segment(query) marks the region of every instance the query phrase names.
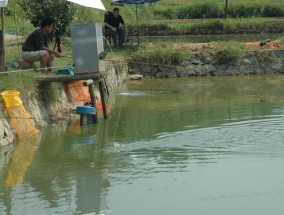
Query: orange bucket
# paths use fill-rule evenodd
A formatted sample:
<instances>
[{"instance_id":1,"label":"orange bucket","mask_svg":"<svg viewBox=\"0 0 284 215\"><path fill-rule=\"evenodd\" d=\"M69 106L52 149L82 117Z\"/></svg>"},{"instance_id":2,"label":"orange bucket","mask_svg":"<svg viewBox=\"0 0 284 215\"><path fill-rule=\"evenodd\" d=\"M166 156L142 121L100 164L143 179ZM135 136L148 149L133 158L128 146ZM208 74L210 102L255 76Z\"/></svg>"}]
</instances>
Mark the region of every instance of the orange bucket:
<instances>
[{"instance_id":1,"label":"orange bucket","mask_svg":"<svg viewBox=\"0 0 284 215\"><path fill-rule=\"evenodd\" d=\"M103 111L102 104L101 102L97 101L96 102L97 111L99 112L102 112ZM106 104L107 111L110 111L111 109L111 105L110 104Z\"/></svg>"},{"instance_id":2,"label":"orange bucket","mask_svg":"<svg viewBox=\"0 0 284 215\"><path fill-rule=\"evenodd\" d=\"M72 81L64 83L64 86L65 92L72 103L85 102L89 102L91 101L89 92L89 88L84 86L83 85L84 80L79 80L81 81Z\"/></svg>"}]
</instances>

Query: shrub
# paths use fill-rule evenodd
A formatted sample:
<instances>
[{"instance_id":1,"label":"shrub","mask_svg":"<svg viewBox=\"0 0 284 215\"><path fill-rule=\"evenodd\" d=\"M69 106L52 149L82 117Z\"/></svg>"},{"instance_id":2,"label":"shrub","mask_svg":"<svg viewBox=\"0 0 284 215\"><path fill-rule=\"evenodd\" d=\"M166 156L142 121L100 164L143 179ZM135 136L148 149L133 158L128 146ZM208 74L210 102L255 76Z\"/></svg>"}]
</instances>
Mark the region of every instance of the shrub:
<instances>
[{"instance_id":1,"label":"shrub","mask_svg":"<svg viewBox=\"0 0 284 215\"><path fill-rule=\"evenodd\" d=\"M228 41L230 42L220 42L214 43L215 46L217 50L217 54L218 62L221 64L227 63L230 61L235 61L241 58L245 55L245 51L246 51L245 47L242 43L233 41Z\"/></svg>"},{"instance_id":2,"label":"shrub","mask_svg":"<svg viewBox=\"0 0 284 215\"><path fill-rule=\"evenodd\" d=\"M38 1L30 0L26 0L20 3L27 16L31 21L31 22L35 27L39 27L43 19L53 19L55 22L56 29L55 30L55 34L57 35L61 35L64 33L68 32L70 23L72 22L75 12L75 6L72 4L66 1L43 0L36 0Z\"/></svg>"},{"instance_id":3,"label":"shrub","mask_svg":"<svg viewBox=\"0 0 284 215\"><path fill-rule=\"evenodd\" d=\"M178 18L177 10L170 8L165 8L167 9L154 10L153 13L154 11L154 16L158 19L174 19Z\"/></svg>"},{"instance_id":4,"label":"shrub","mask_svg":"<svg viewBox=\"0 0 284 215\"><path fill-rule=\"evenodd\" d=\"M186 6L179 8L178 12L178 18L183 19L190 18L194 19L195 18L219 18L224 16L224 11L222 7L221 9L221 5L214 2L205 2L201 3L197 3L192 5Z\"/></svg>"},{"instance_id":5,"label":"shrub","mask_svg":"<svg viewBox=\"0 0 284 215\"><path fill-rule=\"evenodd\" d=\"M281 7L270 5L266 5L264 9L263 10L263 17L280 17L284 16L284 9Z\"/></svg>"},{"instance_id":6,"label":"shrub","mask_svg":"<svg viewBox=\"0 0 284 215\"><path fill-rule=\"evenodd\" d=\"M177 65L181 63L186 60L189 56L188 52L186 50L180 49L159 48L152 49L147 48L147 49L140 50L134 53L131 57L132 61L137 62L143 62L152 64L171 65Z\"/></svg>"}]
</instances>

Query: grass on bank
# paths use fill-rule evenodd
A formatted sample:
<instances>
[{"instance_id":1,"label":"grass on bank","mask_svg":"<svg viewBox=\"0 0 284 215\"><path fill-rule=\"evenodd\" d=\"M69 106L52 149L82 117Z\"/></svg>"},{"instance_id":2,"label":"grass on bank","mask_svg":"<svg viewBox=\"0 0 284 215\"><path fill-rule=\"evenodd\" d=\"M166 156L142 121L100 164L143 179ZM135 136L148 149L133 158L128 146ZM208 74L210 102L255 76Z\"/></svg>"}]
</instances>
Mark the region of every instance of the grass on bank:
<instances>
[{"instance_id":1,"label":"grass on bank","mask_svg":"<svg viewBox=\"0 0 284 215\"><path fill-rule=\"evenodd\" d=\"M152 64L165 65L178 65L185 61L185 60L189 59L189 54L188 50L184 49L178 49L173 47L169 48L165 45L159 45L159 47L152 47L154 48L148 47L142 47L136 52L131 55L129 60L132 62L139 62Z\"/></svg>"},{"instance_id":2,"label":"grass on bank","mask_svg":"<svg viewBox=\"0 0 284 215\"><path fill-rule=\"evenodd\" d=\"M216 59L218 60L217 63L223 64L232 61L239 60L244 56L246 52L246 48L244 44L240 42L232 41L221 41L219 42L207 43L201 44L179 43L174 43L160 42L140 45L139 47L137 46L127 45L124 49L120 50L115 50L113 54L107 55L107 60L115 60L120 61L122 60L135 63L158 65L181 65L182 63L191 59L193 53L207 53L215 55Z\"/></svg>"},{"instance_id":3,"label":"grass on bank","mask_svg":"<svg viewBox=\"0 0 284 215\"><path fill-rule=\"evenodd\" d=\"M182 20L183 21L177 20L167 21L153 20L145 22L141 22L139 27L139 31L143 34L148 35L199 35L222 34L227 34L250 33L257 33L266 32L275 33L279 33L284 31L284 19L280 18L243 18L239 19L226 19L228 20L220 19ZM136 26L129 26L130 33L136 33Z\"/></svg>"},{"instance_id":4,"label":"grass on bank","mask_svg":"<svg viewBox=\"0 0 284 215\"><path fill-rule=\"evenodd\" d=\"M221 41L223 42L219 42L213 43L213 44L217 50L216 55L218 59L218 63L223 64L231 61L235 61L240 59L244 56L246 52L246 48L244 44L239 42L231 41L225 42Z\"/></svg>"}]
</instances>

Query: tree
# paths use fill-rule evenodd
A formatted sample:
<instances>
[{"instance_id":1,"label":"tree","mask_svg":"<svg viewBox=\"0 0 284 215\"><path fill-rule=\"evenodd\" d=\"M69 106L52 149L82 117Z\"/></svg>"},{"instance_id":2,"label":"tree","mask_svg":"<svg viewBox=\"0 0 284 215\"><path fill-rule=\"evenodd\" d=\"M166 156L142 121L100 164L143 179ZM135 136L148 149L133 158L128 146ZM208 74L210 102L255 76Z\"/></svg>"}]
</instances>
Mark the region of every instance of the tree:
<instances>
[{"instance_id":1,"label":"tree","mask_svg":"<svg viewBox=\"0 0 284 215\"><path fill-rule=\"evenodd\" d=\"M72 21L75 14L76 8L74 5L69 2L65 0L25 0L21 2L21 6L26 13L27 17L31 20L31 22L35 27L39 27L41 24L42 20L46 19L50 19L54 20L55 24L55 32L54 32L56 36L59 36L65 33L68 33L70 24Z\"/></svg>"}]
</instances>

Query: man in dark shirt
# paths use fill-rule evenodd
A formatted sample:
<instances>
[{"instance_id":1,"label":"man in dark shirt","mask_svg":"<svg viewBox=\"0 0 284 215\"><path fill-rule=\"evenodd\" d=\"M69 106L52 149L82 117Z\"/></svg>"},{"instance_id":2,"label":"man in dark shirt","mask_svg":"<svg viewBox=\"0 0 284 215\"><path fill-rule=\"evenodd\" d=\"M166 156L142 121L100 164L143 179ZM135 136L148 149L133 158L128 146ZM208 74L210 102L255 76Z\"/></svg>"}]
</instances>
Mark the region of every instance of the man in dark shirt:
<instances>
[{"instance_id":1,"label":"man in dark shirt","mask_svg":"<svg viewBox=\"0 0 284 215\"><path fill-rule=\"evenodd\" d=\"M32 62L40 61L41 67L41 68L45 69L52 66L53 56L57 57L61 57L61 54L58 52L48 48L48 44L47 39L48 35L52 33L54 29L54 22L51 20L44 20L41 25L41 28L36 30L28 36L22 47L22 56L23 60L33 63Z\"/></svg>"},{"instance_id":2,"label":"man in dark shirt","mask_svg":"<svg viewBox=\"0 0 284 215\"><path fill-rule=\"evenodd\" d=\"M122 17L119 13L119 9L114 7L113 12L111 12L107 13L104 21L105 23L105 33L107 34L111 34L114 42L115 47L122 47L125 42L125 34L124 29L120 27L120 25L124 25L125 23Z\"/></svg>"}]
</instances>

